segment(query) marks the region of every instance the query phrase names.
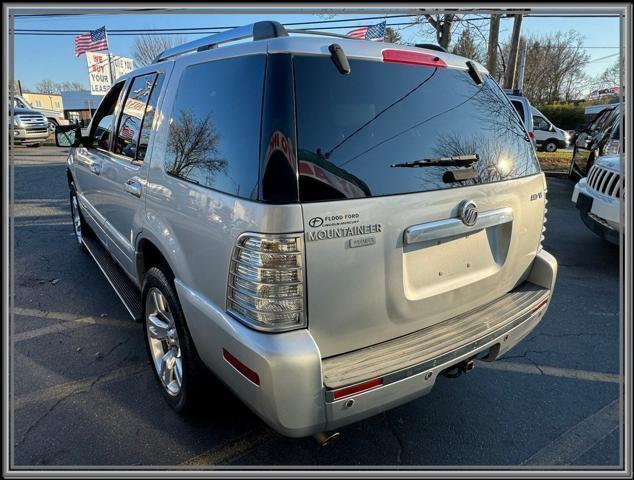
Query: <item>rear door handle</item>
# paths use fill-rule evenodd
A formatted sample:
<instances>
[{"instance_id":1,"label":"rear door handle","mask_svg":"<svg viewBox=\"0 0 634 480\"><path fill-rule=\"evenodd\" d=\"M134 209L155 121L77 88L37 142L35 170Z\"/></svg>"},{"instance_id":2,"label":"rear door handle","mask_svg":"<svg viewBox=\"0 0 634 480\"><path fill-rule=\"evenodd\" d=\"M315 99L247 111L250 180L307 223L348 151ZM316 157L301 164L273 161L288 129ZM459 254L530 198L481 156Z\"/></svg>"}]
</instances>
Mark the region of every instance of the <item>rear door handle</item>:
<instances>
[{"instance_id":1,"label":"rear door handle","mask_svg":"<svg viewBox=\"0 0 634 480\"><path fill-rule=\"evenodd\" d=\"M404 244L413 244L427 241L436 240L457 235L463 235L476 232L483 229L511 222L513 221L513 212L510 206L498 209L481 212L477 218L475 225L471 226L466 226L460 219L456 218L445 219L421 224L409 227L405 230L403 238Z\"/></svg>"},{"instance_id":2,"label":"rear door handle","mask_svg":"<svg viewBox=\"0 0 634 480\"><path fill-rule=\"evenodd\" d=\"M124 185L124 187L125 191L137 197L141 197L141 184L133 179L129 179Z\"/></svg>"},{"instance_id":3,"label":"rear door handle","mask_svg":"<svg viewBox=\"0 0 634 480\"><path fill-rule=\"evenodd\" d=\"M99 176L102 170L102 164L97 162L94 162L89 165L89 170L93 173Z\"/></svg>"}]
</instances>

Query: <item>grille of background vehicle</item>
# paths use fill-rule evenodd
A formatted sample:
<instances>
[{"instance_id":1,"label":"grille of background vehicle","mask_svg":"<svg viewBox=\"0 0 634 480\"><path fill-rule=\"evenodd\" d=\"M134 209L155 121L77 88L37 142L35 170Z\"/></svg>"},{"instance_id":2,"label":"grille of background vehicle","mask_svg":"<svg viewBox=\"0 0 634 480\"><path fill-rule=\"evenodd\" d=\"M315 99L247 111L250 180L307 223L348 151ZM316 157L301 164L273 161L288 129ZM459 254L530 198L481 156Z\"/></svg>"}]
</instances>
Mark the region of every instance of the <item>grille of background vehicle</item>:
<instances>
[{"instance_id":1,"label":"grille of background vehicle","mask_svg":"<svg viewBox=\"0 0 634 480\"><path fill-rule=\"evenodd\" d=\"M591 167L587 180L587 184L589 188L601 194L617 198L620 197L622 189L622 180L620 174L597 165Z\"/></svg>"},{"instance_id":2,"label":"grille of background vehicle","mask_svg":"<svg viewBox=\"0 0 634 480\"><path fill-rule=\"evenodd\" d=\"M44 116L37 114L23 114L15 116L19 124L23 126L27 129L31 131L46 131L48 128L48 120Z\"/></svg>"}]
</instances>

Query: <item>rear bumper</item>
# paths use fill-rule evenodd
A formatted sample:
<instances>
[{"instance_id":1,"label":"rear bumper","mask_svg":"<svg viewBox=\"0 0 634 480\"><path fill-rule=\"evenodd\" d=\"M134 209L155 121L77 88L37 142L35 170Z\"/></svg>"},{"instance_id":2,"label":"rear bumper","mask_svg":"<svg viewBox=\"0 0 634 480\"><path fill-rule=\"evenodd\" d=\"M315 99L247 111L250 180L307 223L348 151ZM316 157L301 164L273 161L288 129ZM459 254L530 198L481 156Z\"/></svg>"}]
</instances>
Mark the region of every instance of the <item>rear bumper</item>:
<instances>
[{"instance_id":1,"label":"rear bumper","mask_svg":"<svg viewBox=\"0 0 634 480\"><path fill-rule=\"evenodd\" d=\"M278 334L268 334L251 330L239 323L178 280L176 286L198 353L207 365L237 396L274 429L287 436L300 437L322 431L335 429L381 412L427 393L432 389L438 375L445 369L487 351L491 360L510 349L535 328L546 311L556 279L557 261L544 250L537 255L527 280L538 293L513 314L513 318L488 318L498 327L491 329L471 328L474 334L449 349L430 354L419 362L383 374L391 382L335 401L326 376L332 359L323 359L308 329ZM236 370L223 356L223 348L259 375L260 384L256 385ZM380 358L377 364L386 364Z\"/></svg>"}]
</instances>

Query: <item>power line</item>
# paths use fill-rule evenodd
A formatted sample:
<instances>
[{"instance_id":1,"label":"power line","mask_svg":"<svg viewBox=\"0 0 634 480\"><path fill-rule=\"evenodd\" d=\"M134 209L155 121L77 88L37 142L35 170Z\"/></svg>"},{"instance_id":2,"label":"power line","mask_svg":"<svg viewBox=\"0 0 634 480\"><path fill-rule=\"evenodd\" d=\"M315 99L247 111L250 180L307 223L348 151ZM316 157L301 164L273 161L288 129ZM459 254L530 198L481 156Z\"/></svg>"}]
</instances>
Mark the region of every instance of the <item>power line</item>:
<instances>
[{"instance_id":1,"label":"power line","mask_svg":"<svg viewBox=\"0 0 634 480\"><path fill-rule=\"evenodd\" d=\"M387 17L365 17L342 19L319 20L300 22L287 22L282 25L288 26L322 24L347 22L371 20L382 20L396 18L404 18L415 17L418 15L391 15ZM143 31L154 32L180 30L188 30L195 31L215 29L230 29L240 27L236 25L231 26L203 27L184 27L162 28L138 29L109 29L108 32L130 32ZM62 29L16 29L16 31L33 32L75 32L78 30Z\"/></svg>"}]
</instances>

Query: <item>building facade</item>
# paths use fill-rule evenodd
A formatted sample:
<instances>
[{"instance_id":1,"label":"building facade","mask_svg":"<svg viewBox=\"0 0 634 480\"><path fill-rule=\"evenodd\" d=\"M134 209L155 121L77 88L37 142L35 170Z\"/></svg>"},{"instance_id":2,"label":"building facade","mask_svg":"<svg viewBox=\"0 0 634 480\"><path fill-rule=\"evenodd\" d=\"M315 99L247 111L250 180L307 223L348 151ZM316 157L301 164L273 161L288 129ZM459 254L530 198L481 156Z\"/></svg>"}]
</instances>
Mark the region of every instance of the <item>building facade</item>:
<instances>
[{"instance_id":1,"label":"building facade","mask_svg":"<svg viewBox=\"0 0 634 480\"><path fill-rule=\"evenodd\" d=\"M42 109L53 110L63 114L64 110L62 96L58 94L47 94L31 92L23 92L22 95L29 104L36 109Z\"/></svg>"}]
</instances>

